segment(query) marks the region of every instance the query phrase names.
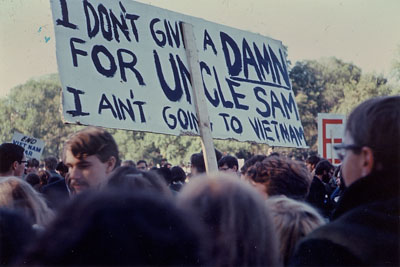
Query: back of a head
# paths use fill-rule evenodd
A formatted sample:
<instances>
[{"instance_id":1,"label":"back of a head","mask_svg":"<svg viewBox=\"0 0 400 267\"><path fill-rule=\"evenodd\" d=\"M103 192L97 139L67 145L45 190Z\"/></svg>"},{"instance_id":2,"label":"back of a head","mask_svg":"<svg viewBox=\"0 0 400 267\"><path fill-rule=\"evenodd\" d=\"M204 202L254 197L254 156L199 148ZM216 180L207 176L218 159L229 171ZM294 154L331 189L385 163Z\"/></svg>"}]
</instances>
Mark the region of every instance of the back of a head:
<instances>
[{"instance_id":1,"label":"back of a head","mask_svg":"<svg viewBox=\"0 0 400 267\"><path fill-rule=\"evenodd\" d=\"M272 221L270 217L269 212L262 197L249 185L231 176L220 173L211 178L203 177L199 177L195 178L185 186L178 196L178 205L191 212L205 224L210 237L213 239L211 247L212 253L212 263L216 266L276 266L278 262L278 253L277 242Z\"/></svg>"},{"instance_id":2,"label":"back of a head","mask_svg":"<svg viewBox=\"0 0 400 267\"><path fill-rule=\"evenodd\" d=\"M111 156L115 157L116 161L116 168L120 164L118 148L116 143L114 139L110 133L103 129L98 127L87 127L71 135L65 143L64 148L64 162L65 160L65 155L66 151L71 151L71 152L75 158L82 159L88 156L96 155L101 162L106 162Z\"/></svg>"},{"instance_id":3,"label":"back of a head","mask_svg":"<svg viewBox=\"0 0 400 267\"><path fill-rule=\"evenodd\" d=\"M285 157L279 157L273 156L265 158L262 162L257 162L247 170L246 176L254 182L264 184L266 189L265 193L269 196L284 195L291 198L299 200L304 200L308 192L311 181L310 173L308 171L305 165L298 161L295 161Z\"/></svg>"},{"instance_id":4,"label":"back of a head","mask_svg":"<svg viewBox=\"0 0 400 267\"><path fill-rule=\"evenodd\" d=\"M244 174L248 171L247 170L257 162L262 162L268 156L264 155L255 155L253 156L247 160L245 162L241 169L241 173Z\"/></svg>"},{"instance_id":5,"label":"back of a head","mask_svg":"<svg viewBox=\"0 0 400 267\"><path fill-rule=\"evenodd\" d=\"M29 221L21 214L16 211L4 208L0 208L0 266L4 266L12 264L17 258L23 254L26 248L33 239L34 239L35 235L34 231Z\"/></svg>"},{"instance_id":6,"label":"back of a head","mask_svg":"<svg viewBox=\"0 0 400 267\"><path fill-rule=\"evenodd\" d=\"M45 158L44 163L45 161L45 168L49 170L54 171L56 168L58 163L58 159L56 157L52 156Z\"/></svg>"},{"instance_id":7,"label":"back of a head","mask_svg":"<svg viewBox=\"0 0 400 267\"><path fill-rule=\"evenodd\" d=\"M79 195L63 210L38 242L36 248L25 257L25 263L40 265L71 265L80 266L86 265L95 266L114 265L119 266L130 265L134 266L171 265L195 266L203 263L201 236L197 223L180 210L176 208L173 202L157 194L143 193L138 192L133 194L127 192L110 191L94 194L87 193Z\"/></svg>"},{"instance_id":8,"label":"back of a head","mask_svg":"<svg viewBox=\"0 0 400 267\"><path fill-rule=\"evenodd\" d=\"M39 176L35 173L29 173L25 178L26 182L28 183L33 187L40 184L40 180Z\"/></svg>"},{"instance_id":9,"label":"back of a head","mask_svg":"<svg viewBox=\"0 0 400 267\"><path fill-rule=\"evenodd\" d=\"M313 155L311 156L306 159L306 163L308 163L314 166L321 160L321 158L315 155Z\"/></svg>"},{"instance_id":10,"label":"back of a head","mask_svg":"<svg viewBox=\"0 0 400 267\"><path fill-rule=\"evenodd\" d=\"M230 168L234 168L232 167L236 166L238 170L238 161L236 157L229 155L225 155L227 156L223 156L218 162L218 167L221 167L225 165L225 164Z\"/></svg>"},{"instance_id":11,"label":"back of a head","mask_svg":"<svg viewBox=\"0 0 400 267\"><path fill-rule=\"evenodd\" d=\"M184 183L186 179L186 174L184 170L181 167L177 166L173 166L171 169L172 182L180 182Z\"/></svg>"},{"instance_id":12,"label":"back of a head","mask_svg":"<svg viewBox=\"0 0 400 267\"><path fill-rule=\"evenodd\" d=\"M335 168L328 160L325 159L321 159L317 164L315 168L315 174L318 175L323 175L325 170L326 173L328 173Z\"/></svg>"},{"instance_id":13,"label":"back of a head","mask_svg":"<svg viewBox=\"0 0 400 267\"><path fill-rule=\"evenodd\" d=\"M40 164L38 160L34 158L30 159L27 161L27 167L32 167L39 168L39 164Z\"/></svg>"},{"instance_id":14,"label":"back of a head","mask_svg":"<svg viewBox=\"0 0 400 267\"><path fill-rule=\"evenodd\" d=\"M153 171L147 172L140 171L133 167L127 166L116 168L109 176L108 186L122 191L128 191L132 192L141 191L150 191L159 193L165 196L171 196L171 193L164 179L154 172Z\"/></svg>"},{"instance_id":15,"label":"back of a head","mask_svg":"<svg viewBox=\"0 0 400 267\"><path fill-rule=\"evenodd\" d=\"M398 176L400 172L400 95L392 96L373 98L364 102L355 108L350 115L346 124L346 131L350 134L356 146L365 146L369 147L373 150L374 160L374 171L392 173Z\"/></svg>"},{"instance_id":16,"label":"back of a head","mask_svg":"<svg viewBox=\"0 0 400 267\"><path fill-rule=\"evenodd\" d=\"M10 143L4 143L0 145L0 173L4 173L9 171L11 167L13 162L18 161L18 162L22 160L24 155L24 148L18 145Z\"/></svg>"},{"instance_id":17,"label":"back of a head","mask_svg":"<svg viewBox=\"0 0 400 267\"><path fill-rule=\"evenodd\" d=\"M30 220L31 224L37 224L42 226L48 223L53 215L52 211L50 210L42 197L26 182L16 177L6 177L1 179L0 180L0 207L5 207L16 210L22 213Z\"/></svg>"},{"instance_id":18,"label":"back of a head","mask_svg":"<svg viewBox=\"0 0 400 267\"><path fill-rule=\"evenodd\" d=\"M299 240L307 235L315 229L325 223L324 219L319 214L314 208L302 202L282 196L277 196L268 198L266 202L271 211L275 226L279 236L280 242L280 252L282 260L286 266L290 258L294 252L295 247Z\"/></svg>"}]
</instances>

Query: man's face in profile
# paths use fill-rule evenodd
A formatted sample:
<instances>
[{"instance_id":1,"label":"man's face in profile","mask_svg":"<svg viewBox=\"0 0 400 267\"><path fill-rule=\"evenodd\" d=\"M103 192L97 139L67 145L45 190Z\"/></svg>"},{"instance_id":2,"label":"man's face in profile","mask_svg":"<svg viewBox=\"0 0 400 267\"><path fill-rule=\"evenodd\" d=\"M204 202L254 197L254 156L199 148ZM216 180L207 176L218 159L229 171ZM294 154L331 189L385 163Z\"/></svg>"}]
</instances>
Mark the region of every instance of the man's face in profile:
<instances>
[{"instance_id":1,"label":"man's face in profile","mask_svg":"<svg viewBox=\"0 0 400 267\"><path fill-rule=\"evenodd\" d=\"M115 161L114 157L110 157L110 159L105 162L101 162L99 158L95 155L88 156L81 159L75 157L70 150L67 150L65 156L65 164L69 169L69 176L70 186L73 191L78 194L88 189L98 190L104 186L107 182L108 176L111 172L115 165Z\"/></svg>"}]
</instances>

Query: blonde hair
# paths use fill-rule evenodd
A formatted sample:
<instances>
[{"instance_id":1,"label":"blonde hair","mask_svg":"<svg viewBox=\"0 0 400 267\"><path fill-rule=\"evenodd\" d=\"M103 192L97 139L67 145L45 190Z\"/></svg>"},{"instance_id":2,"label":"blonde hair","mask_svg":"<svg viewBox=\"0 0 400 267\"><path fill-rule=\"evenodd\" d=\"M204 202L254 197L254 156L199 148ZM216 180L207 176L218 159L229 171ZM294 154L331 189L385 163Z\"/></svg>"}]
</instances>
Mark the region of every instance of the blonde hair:
<instances>
[{"instance_id":1,"label":"blonde hair","mask_svg":"<svg viewBox=\"0 0 400 267\"><path fill-rule=\"evenodd\" d=\"M19 211L23 214L29 219L32 224L36 224L40 226L46 225L53 216L53 211L49 209L45 201L38 192L35 191L28 183L21 179L13 176L6 177L0 178L0 207L3 207Z\"/></svg>"},{"instance_id":2,"label":"blonde hair","mask_svg":"<svg viewBox=\"0 0 400 267\"><path fill-rule=\"evenodd\" d=\"M277 238L272 220L264 200L258 192L248 184L235 177L221 173L208 176L199 176L192 179L182 190L177 199L179 206L193 213L204 223L211 239L211 245L212 265L217 266L274 266L279 265L278 261L279 255Z\"/></svg>"},{"instance_id":3,"label":"blonde hair","mask_svg":"<svg viewBox=\"0 0 400 267\"><path fill-rule=\"evenodd\" d=\"M293 253L297 242L315 229L326 223L324 220L314 208L306 204L306 203L294 200L285 196L275 196L267 199L266 202L271 212L275 226L279 236L280 242L280 251L281 259L286 266Z\"/></svg>"}]
</instances>

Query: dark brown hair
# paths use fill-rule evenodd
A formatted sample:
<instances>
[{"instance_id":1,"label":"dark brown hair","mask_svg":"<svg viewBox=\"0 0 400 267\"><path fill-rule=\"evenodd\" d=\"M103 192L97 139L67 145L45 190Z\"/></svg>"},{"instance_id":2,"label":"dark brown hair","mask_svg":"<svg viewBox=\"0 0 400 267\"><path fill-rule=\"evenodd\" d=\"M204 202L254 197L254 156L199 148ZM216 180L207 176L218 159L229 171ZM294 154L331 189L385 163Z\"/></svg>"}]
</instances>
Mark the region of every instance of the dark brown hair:
<instances>
[{"instance_id":1,"label":"dark brown hair","mask_svg":"<svg viewBox=\"0 0 400 267\"><path fill-rule=\"evenodd\" d=\"M272 157L268 157L261 162L257 162L246 171L246 176L256 183L261 183L266 185L266 192L268 196L279 195L284 195L293 199L304 200L307 194L311 180L310 174L303 163L289 159L290 158L273 156Z\"/></svg>"},{"instance_id":2,"label":"dark brown hair","mask_svg":"<svg viewBox=\"0 0 400 267\"><path fill-rule=\"evenodd\" d=\"M65 143L64 146L64 153L63 157L65 162L65 154L67 150L71 151L74 156L79 159L94 155L98 157L100 161L104 163L108 160L113 156L116 160L115 167L119 166L120 161L119 158L119 154L117 145L114 139L110 133L103 129L98 127L88 127L71 135Z\"/></svg>"},{"instance_id":3,"label":"dark brown hair","mask_svg":"<svg viewBox=\"0 0 400 267\"><path fill-rule=\"evenodd\" d=\"M400 166L400 95L395 96L380 97L367 100L355 108L350 115L347 121L346 130L352 138L355 145L370 147L373 151L375 163L373 167L375 171L395 171L399 174Z\"/></svg>"}]
</instances>

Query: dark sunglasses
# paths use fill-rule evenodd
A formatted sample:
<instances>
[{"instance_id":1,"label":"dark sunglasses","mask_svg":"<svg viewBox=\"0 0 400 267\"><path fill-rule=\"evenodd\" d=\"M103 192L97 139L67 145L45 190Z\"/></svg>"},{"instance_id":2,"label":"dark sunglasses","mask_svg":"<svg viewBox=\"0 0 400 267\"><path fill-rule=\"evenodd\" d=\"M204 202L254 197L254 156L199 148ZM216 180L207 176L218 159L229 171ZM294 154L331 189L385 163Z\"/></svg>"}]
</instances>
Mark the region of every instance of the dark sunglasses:
<instances>
[{"instance_id":1,"label":"dark sunglasses","mask_svg":"<svg viewBox=\"0 0 400 267\"><path fill-rule=\"evenodd\" d=\"M352 144L338 144L340 145L335 145L334 148L340 160L343 161L344 157L345 157L346 153L347 150L358 151L360 151L362 147L363 146L360 146Z\"/></svg>"}]
</instances>

